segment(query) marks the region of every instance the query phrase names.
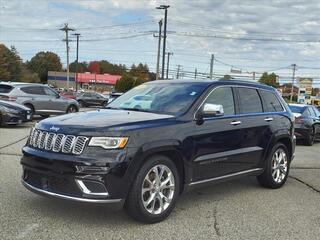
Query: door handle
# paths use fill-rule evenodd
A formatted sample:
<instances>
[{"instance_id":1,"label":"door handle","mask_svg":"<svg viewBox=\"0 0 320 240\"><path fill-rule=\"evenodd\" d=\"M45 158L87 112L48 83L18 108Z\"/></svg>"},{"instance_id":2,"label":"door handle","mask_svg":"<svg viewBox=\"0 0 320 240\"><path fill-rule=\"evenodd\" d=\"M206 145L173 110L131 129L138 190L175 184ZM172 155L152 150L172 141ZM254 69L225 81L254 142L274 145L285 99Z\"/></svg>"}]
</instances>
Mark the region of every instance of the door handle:
<instances>
[{"instance_id":1,"label":"door handle","mask_svg":"<svg viewBox=\"0 0 320 240\"><path fill-rule=\"evenodd\" d=\"M272 117L268 117L264 119L266 122L270 122L274 120Z\"/></svg>"},{"instance_id":2,"label":"door handle","mask_svg":"<svg viewBox=\"0 0 320 240\"><path fill-rule=\"evenodd\" d=\"M233 121L229 124L234 125L238 125L242 123L241 121Z\"/></svg>"}]
</instances>

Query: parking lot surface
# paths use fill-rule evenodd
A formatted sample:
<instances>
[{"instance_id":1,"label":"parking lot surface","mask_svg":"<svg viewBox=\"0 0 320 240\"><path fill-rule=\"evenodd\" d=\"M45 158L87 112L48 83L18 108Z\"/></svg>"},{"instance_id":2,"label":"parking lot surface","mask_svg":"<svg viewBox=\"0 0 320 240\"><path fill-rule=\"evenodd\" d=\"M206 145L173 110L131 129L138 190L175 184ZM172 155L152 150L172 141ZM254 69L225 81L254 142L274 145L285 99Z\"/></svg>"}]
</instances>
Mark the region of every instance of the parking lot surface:
<instances>
[{"instance_id":1,"label":"parking lot surface","mask_svg":"<svg viewBox=\"0 0 320 240\"><path fill-rule=\"evenodd\" d=\"M138 223L126 216L125 212L106 205L90 205L45 198L32 193L25 189L20 183L20 179L22 171L19 162L21 155L21 148L25 143L31 127L32 123L19 126L4 128L0 128L0 239L129 239L274 239L320 239L320 143L316 143L313 147L298 145L296 151L296 157L291 166L290 176L283 188L275 190L266 189L259 186L253 177L225 183L192 191L181 196L173 213L166 221L157 224L147 225Z\"/></svg>"}]
</instances>

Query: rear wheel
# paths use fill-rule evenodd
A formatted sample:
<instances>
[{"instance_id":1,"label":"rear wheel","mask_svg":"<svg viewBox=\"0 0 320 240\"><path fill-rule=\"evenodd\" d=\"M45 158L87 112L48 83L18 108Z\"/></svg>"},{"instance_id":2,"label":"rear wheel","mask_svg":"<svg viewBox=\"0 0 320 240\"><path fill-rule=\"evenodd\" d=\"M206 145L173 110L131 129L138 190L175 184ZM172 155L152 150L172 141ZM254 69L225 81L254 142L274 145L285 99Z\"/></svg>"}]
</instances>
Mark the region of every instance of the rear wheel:
<instances>
[{"instance_id":1,"label":"rear wheel","mask_svg":"<svg viewBox=\"0 0 320 240\"><path fill-rule=\"evenodd\" d=\"M274 189L282 187L286 181L289 173L290 163L289 156L287 148L284 144L280 143L277 143L272 149L269 155L267 160L265 169L263 173L259 176L257 178L260 184L264 187L270 188Z\"/></svg>"},{"instance_id":2,"label":"rear wheel","mask_svg":"<svg viewBox=\"0 0 320 240\"><path fill-rule=\"evenodd\" d=\"M161 155L157 155L147 160L138 173L126 200L125 208L128 214L135 219L142 222L151 223L160 222L169 216L175 205L177 197L179 193L179 176L175 164L168 158Z\"/></svg>"},{"instance_id":3,"label":"rear wheel","mask_svg":"<svg viewBox=\"0 0 320 240\"><path fill-rule=\"evenodd\" d=\"M310 133L307 138L308 139L303 140L305 141L305 145L310 146L312 146L314 144L315 140L315 129L313 126L312 129Z\"/></svg>"}]
</instances>

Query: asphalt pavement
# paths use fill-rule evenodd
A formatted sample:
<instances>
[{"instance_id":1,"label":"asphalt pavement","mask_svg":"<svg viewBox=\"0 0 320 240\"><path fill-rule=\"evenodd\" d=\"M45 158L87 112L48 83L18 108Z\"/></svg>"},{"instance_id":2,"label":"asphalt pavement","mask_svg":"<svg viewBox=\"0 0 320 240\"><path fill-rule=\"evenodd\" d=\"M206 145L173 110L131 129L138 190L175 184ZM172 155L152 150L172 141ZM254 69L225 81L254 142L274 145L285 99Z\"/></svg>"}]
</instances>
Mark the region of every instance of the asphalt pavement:
<instances>
[{"instance_id":1,"label":"asphalt pavement","mask_svg":"<svg viewBox=\"0 0 320 240\"><path fill-rule=\"evenodd\" d=\"M283 188L275 190L266 189L259 186L253 177L237 180L192 191L181 196L174 211L168 219L160 223L149 225L138 223L127 216L124 211L115 209L111 206L83 204L42 197L28 191L21 185L20 180L22 171L19 162L21 155L21 148L25 143L32 124L28 123L17 127L0 128L0 240L15 239L153 239L262 239L320 239L320 143L316 143L313 147L297 146L295 159L292 165L289 179Z\"/></svg>"}]
</instances>

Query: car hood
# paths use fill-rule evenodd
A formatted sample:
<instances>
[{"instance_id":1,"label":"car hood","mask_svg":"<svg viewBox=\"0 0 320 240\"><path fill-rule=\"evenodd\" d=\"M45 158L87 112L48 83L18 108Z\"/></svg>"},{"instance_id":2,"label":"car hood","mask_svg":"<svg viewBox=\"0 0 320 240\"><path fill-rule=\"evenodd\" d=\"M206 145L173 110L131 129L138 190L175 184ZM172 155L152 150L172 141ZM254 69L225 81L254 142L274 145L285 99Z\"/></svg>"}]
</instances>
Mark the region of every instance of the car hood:
<instances>
[{"instance_id":1,"label":"car hood","mask_svg":"<svg viewBox=\"0 0 320 240\"><path fill-rule=\"evenodd\" d=\"M17 110L30 110L29 108L23 105L13 102L6 101L0 100L0 106L2 106Z\"/></svg>"},{"instance_id":2,"label":"car hood","mask_svg":"<svg viewBox=\"0 0 320 240\"><path fill-rule=\"evenodd\" d=\"M56 132L61 132L79 135L80 134L87 134L84 132L90 132L89 134L94 132L98 133L101 131L106 132L104 131L127 130L132 129L147 124L155 124L164 119L173 119L175 116L169 115L152 113L121 110L105 109L98 109L100 110L85 112L81 112L54 117L43 120L37 124L37 128L44 130Z\"/></svg>"}]
</instances>

